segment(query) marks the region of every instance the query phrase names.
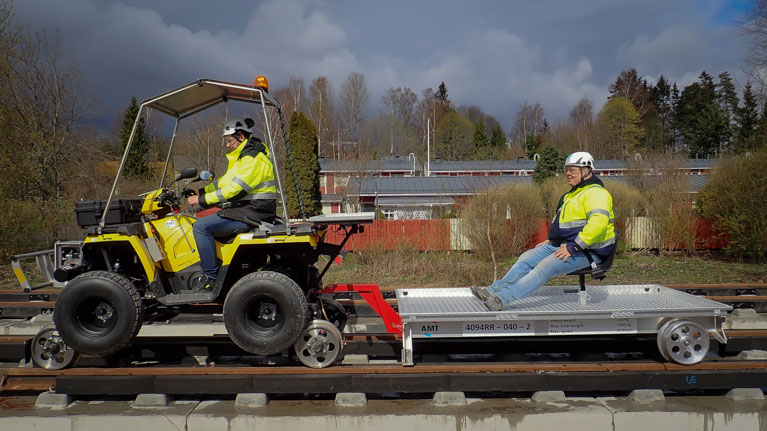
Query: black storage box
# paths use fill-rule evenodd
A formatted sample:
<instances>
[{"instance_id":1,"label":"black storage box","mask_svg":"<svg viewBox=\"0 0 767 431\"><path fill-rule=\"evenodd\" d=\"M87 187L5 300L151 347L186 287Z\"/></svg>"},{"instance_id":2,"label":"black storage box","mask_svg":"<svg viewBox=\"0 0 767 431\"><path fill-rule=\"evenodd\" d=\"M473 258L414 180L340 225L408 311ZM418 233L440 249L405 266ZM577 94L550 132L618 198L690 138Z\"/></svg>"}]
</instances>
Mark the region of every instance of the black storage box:
<instances>
[{"instance_id":1,"label":"black storage box","mask_svg":"<svg viewBox=\"0 0 767 431\"><path fill-rule=\"evenodd\" d=\"M105 220L105 225L109 225L140 222L141 220L141 210L143 199L136 198L130 199L113 199ZM105 199L98 201L90 201L76 202L75 208L77 223L80 227L85 227L98 225L107 202Z\"/></svg>"}]
</instances>

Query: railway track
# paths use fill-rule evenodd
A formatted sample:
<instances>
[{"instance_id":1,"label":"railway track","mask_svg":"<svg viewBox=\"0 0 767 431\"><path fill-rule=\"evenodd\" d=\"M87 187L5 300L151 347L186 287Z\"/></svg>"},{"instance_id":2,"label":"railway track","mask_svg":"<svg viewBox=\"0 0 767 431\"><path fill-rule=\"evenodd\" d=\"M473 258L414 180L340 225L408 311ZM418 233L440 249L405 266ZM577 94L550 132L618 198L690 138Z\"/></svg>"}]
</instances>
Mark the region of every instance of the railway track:
<instances>
[{"instance_id":1,"label":"railway track","mask_svg":"<svg viewBox=\"0 0 767 431\"><path fill-rule=\"evenodd\" d=\"M767 361L735 361L721 360L686 366L648 361L560 363L539 362L533 363L452 363L420 364L413 367L402 367L398 365L343 365L322 369L311 369L300 366L268 367L219 366L215 367L185 367L77 368L55 371L30 368L0 368L0 380L3 393L50 390L75 395L89 396L98 395L111 396L134 395L141 393L161 393L177 395L230 394L253 392L285 394L357 392L370 393L424 393L444 391L521 393L543 390L564 390L572 392L611 392L628 391L638 388L685 392L726 390L736 387L767 387Z\"/></svg>"},{"instance_id":2,"label":"railway track","mask_svg":"<svg viewBox=\"0 0 767 431\"><path fill-rule=\"evenodd\" d=\"M735 357L741 350L767 350L767 329L731 329L727 331L729 342L711 349L719 354L695 366L685 366L659 361L655 352L655 337L611 337L607 338L569 337L556 340L535 338L507 340L448 340L421 342L418 365L404 368L397 362L401 352L401 338L376 330L374 324L345 335L347 344L343 353L354 360L322 370L306 368L285 357L249 359L224 335L192 337L140 337L134 347L121 355L122 361L105 363L101 359L84 357L76 368L54 371L19 366L15 360L0 366L0 393L5 394L53 389L73 395L131 395L141 393L196 394L229 394L252 391L285 394L353 392L378 393L423 393L443 391L521 392L551 389L588 392L617 392L639 388L678 391L719 391L737 387L767 387L767 360L743 360ZM767 300L767 283L754 284L704 284L667 286L742 308L759 309ZM15 290L0 292L0 327L6 322L27 322L30 316L52 312L58 290L38 290L28 293ZM28 334L0 335L0 361L26 356L33 335ZM338 293L336 297L350 312L352 326L374 314L363 300L350 293ZM381 288L385 300L396 307L393 288ZM210 305L200 305L200 311L209 311ZM207 318L207 325L220 324Z\"/></svg>"}]
</instances>

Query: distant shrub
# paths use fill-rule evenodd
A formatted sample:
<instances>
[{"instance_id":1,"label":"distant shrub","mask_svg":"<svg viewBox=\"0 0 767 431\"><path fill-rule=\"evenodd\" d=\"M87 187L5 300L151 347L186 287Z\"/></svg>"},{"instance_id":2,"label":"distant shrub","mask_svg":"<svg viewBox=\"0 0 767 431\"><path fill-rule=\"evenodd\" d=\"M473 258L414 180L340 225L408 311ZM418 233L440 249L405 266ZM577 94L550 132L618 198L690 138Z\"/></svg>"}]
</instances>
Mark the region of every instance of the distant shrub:
<instances>
[{"instance_id":1,"label":"distant shrub","mask_svg":"<svg viewBox=\"0 0 767 431\"><path fill-rule=\"evenodd\" d=\"M465 234L471 242L471 248L482 258L488 258L494 263L494 278L497 278L497 265L500 258L518 255L528 243L535 232L544 210L538 190L532 186L511 183L494 188L479 193L469 200L460 215L465 221Z\"/></svg>"},{"instance_id":2,"label":"distant shrub","mask_svg":"<svg viewBox=\"0 0 767 431\"><path fill-rule=\"evenodd\" d=\"M715 220L717 228L722 230L728 238L728 252L739 257L762 258L767 256L767 178L764 171L767 164L767 150L763 149L749 156L737 156L726 161L714 171L705 187L699 193L697 204L702 216Z\"/></svg>"}]
</instances>

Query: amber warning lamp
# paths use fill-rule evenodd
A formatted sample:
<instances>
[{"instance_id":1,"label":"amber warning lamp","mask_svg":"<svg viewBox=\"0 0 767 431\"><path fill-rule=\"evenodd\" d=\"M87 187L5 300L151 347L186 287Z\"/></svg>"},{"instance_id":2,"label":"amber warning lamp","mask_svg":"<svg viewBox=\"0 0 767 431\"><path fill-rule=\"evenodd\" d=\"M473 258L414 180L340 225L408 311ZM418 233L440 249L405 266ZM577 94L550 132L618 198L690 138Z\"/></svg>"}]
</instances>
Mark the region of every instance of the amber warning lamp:
<instances>
[{"instance_id":1,"label":"amber warning lamp","mask_svg":"<svg viewBox=\"0 0 767 431\"><path fill-rule=\"evenodd\" d=\"M268 92L268 81L266 77L262 75L259 75L254 79L253 86L256 87L260 88Z\"/></svg>"}]
</instances>

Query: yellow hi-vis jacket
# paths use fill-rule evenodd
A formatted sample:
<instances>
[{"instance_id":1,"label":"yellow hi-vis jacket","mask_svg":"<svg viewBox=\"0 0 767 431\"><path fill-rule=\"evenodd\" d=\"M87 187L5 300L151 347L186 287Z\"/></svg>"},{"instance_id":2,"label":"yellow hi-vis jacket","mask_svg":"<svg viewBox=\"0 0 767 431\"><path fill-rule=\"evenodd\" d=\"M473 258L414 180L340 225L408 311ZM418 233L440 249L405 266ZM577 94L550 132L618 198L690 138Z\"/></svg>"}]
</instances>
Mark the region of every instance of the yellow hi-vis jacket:
<instances>
[{"instance_id":1,"label":"yellow hi-vis jacket","mask_svg":"<svg viewBox=\"0 0 767 431\"><path fill-rule=\"evenodd\" d=\"M223 208L218 214L223 217L251 224L257 224L261 221L273 222L276 211L276 185L273 166L266 145L257 138L252 137L241 142L238 147L226 155L228 162L228 168L224 175L207 185L200 192L199 204L204 208L218 205Z\"/></svg>"},{"instance_id":2,"label":"yellow hi-vis jacket","mask_svg":"<svg viewBox=\"0 0 767 431\"><path fill-rule=\"evenodd\" d=\"M611 195L603 186L602 182L597 177L592 177L568 192L561 199L549 232L549 240L556 246L565 243L573 243L578 247L571 247L577 250L586 250L594 253L603 258L608 256L617 245L614 224L614 215ZM569 250L572 245L568 245Z\"/></svg>"}]
</instances>

